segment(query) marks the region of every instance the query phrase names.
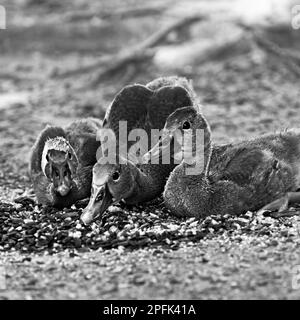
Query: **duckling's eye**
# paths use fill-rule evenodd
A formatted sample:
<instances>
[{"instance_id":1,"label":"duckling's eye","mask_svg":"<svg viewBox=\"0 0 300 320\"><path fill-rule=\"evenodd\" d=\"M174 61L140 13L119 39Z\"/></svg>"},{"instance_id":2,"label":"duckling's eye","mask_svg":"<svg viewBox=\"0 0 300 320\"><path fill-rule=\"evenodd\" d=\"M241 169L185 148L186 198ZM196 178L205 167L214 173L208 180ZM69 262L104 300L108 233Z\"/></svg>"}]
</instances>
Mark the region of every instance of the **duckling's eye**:
<instances>
[{"instance_id":1,"label":"duckling's eye","mask_svg":"<svg viewBox=\"0 0 300 320\"><path fill-rule=\"evenodd\" d=\"M69 151L68 155L68 159L71 160L72 159L72 155Z\"/></svg>"},{"instance_id":2,"label":"duckling's eye","mask_svg":"<svg viewBox=\"0 0 300 320\"><path fill-rule=\"evenodd\" d=\"M120 178L120 173L117 171L115 171L112 176L112 178L115 182L116 181Z\"/></svg>"},{"instance_id":3,"label":"duckling's eye","mask_svg":"<svg viewBox=\"0 0 300 320\"><path fill-rule=\"evenodd\" d=\"M186 130L190 129L191 125L190 126L190 122L186 121L182 124L182 129L185 130Z\"/></svg>"}]
</instances>

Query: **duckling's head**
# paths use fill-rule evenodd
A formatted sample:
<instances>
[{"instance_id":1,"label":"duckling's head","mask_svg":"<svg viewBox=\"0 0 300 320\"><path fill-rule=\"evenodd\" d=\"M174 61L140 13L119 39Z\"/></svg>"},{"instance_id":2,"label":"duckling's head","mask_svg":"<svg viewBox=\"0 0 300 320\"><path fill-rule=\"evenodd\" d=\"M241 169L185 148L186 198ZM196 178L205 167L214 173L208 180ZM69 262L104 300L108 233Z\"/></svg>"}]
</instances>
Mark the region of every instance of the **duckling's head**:
<instances>
[{"instance_id":1,"label":"duckling's head","mask_svg":"<svg viewBox=\"0 0 300 320\"><path fill-rule=\"evenodd\" d=\"M90 200L88 206L84 210L81 219L86 225L90 224L94 219L100 218L105 211L110 205L130 196L134 188L135 174L136 170L131 170L136 167L130 161L123 164L102 164L98 162L93 168L93 176L91 194Z\"/></svg>"},{"instance_id":2,"label":"duckling's head","mask_svg":"<svg viewBox=\"0 0 300 320\"><path fill-rule=\"evenodd\" d=\"M211 134L209 124L203 115L202 115L197 106L189 106L180 108L173 112L167 119L163 131L162 139L143 157L147 160L154 159L160 155L164 148L169 147L172 140L174 140L174 160L182 160L184 156L185 161L194 154L199 146L199 141L201 136L203 137L204 155L203 164L208 163L211 151ZM193 138L199 136L199 140Z\"/></svg>"},{"instance_id":3,"label":"duckling's head","mask_svg":"<svg viewBox=\"0 0 300 320\"><path fill-rule=\"evenodd\" d=\"M72 181L73 176L76 172L78 164L78 160L76 154L74 150L65 138L61 137L55 137L55 138L47 140L45 144L42 156L42 161L41 166L44 174L53 184L54 193L55 192L62 196L66 196L72 188L73 180Z\"/></svg>"},{"instance_id":4,"label":"duckling's head","mask_svg":"<svg viewBox=\"0 0 300 320\"><path fill-rule=\"evenodd\" d=\"M164 133L166 134L173 135L177 133L181 133L182 134L187 131L192 130L200 129L205 130L210 129L207 121L204 117L199 111L199 109L194 106L188 106L186 107L180 108L175 111L167 118L166 123L164 127Z\"/></svg>"}]
</instances>

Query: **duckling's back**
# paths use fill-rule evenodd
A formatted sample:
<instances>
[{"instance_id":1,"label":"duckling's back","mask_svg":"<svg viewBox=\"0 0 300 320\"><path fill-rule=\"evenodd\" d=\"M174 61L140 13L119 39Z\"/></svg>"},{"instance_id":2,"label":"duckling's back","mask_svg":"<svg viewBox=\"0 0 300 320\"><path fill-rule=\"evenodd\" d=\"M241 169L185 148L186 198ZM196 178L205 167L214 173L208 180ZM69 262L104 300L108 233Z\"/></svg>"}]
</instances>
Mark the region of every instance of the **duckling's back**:
<instances>
[{"instance_id":1,"label":"duckling's back","mask_svg":"<svg viewBox=\"0 0 300 320\"><path fill-rule=\"evenodd\" d=\"M211 160L211 166L209 178L213 184L220 181L229 181L234 183L241 190L240 197L242 200L241 208L247 210L256 210L279 197L283 196L286 192L298 190L300 183L300 129L293 129L284 132L264 135L258 138L253 139L235 144L214 148ZM228 194L227 201L229 204L230 198Z\"/></svg>"},{"instance_id":2,"label":"duckling's back","mask_svg":"<svg viewBox=\"0 0 300 320\"><path fill-rule=\"evenodd\" d=\"M186 176L184 163L175 168L167 182L164 193L164 197L166 204L174 214L181 216L196 216L201 217L212 214L239 214L249 210L254 211L284 196L288 192L296 191L300 186L300 129L292 129L279 133L269 134L249 140L227 145L213 147L209 172L206 178L203 173L197 176Z\"/></svg>"}]
</instances>

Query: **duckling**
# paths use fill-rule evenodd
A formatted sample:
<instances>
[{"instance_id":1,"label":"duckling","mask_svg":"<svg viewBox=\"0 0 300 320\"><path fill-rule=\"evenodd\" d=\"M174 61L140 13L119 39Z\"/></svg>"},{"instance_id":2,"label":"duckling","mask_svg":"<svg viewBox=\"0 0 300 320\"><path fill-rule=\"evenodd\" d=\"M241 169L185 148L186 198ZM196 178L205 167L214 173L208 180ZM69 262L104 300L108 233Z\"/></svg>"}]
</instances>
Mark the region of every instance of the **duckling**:
<instances>
[{"instance_id":1,"label":"duckling","mask_svg":"<svg viewBox=\"0 0 300 320\"><path fill-rule=\"evenodd\" d=\"M162 129L168 116L176 109L183 106L192 105L196 102L196 95L192 86L192 82L183 77L172 76L158 78L145 85L137 84L125 86L116 96L106 112L103 122L103 127L112 129L119 141L119 121L126 121L127 126L128 133L134 129L144 129L147 133L149 137L149 144L150 146L151 129ZM128 150L133 143L128 140Z\"/></svg>"},{"instance_id":2,"label":"duckling","mask_svg":"<svg viewBox=\"0 0 300 320\"><path fill-rule=\"evenodd\" d=\"M117 95L107 111L102 125L106 128L111 128L116 135L118 142L119 121L127 121L127 132L129 132L134 129L144 129L147 133L149 139L148 146L151 146L151 129L162 129L168 116L176 109L188 105L192 105L195 101L195 95L191 83L184 78L173 77L157 78L145 86L138 84L127 86L120 91ZM94 220L102 215L105 210L112 204L123 200L128 204L134 204L151 200L162 193L166 180L170 173L175 167L174 163L154 166L144 161L137 163L132 160L128 151L132 143L128 140L128 145L127 154L121 154L118 158L116 164L109 163L105 164L96 163L93 169L93 178L90 202L82 214L81 219L85 224L89 224ZM141 153L141 157L150 149L146 147Z\"/></svg>"},{"instance_id":3,"label":"duckling","mask_svg":"<svg viewBox=\"0 0 300 320\"><path fill-rule=\"evenodd\" d=\"M42 131L36 140L31 152L29 167L29 172L33 182L33 187L39 204L50 205L60 208L71 206L78 200L86 198L90 195L90 191L92 178L92 168L96 161L96 154L97 150L100 146L100 142L96 140L96 133L102 126L101 121L95 119L90 118L82 120L77 120L64 129L60 127L48 126Z\"/></svg>"},{"instance_id":4,"label":"duckling","mask_svg":"<svg viewBox=\"0 0 300 320\"><path fill-rule=\"evenodd\" d=\"M167 181L163 194L164 201L166 205L174 215L182 217L203 217L213 214L240 214L249 210L254 211L261 208L265 210L285 209L289 202L300 201L300 193L295 191L299 188L300 176L300 129L292 129L276 134L268 134L249 140L238 143L212 147L210 126L204 116L194 107L185 107L177 110L168 117L164 128L165 136L176 138L175 132L195 134L195 129L202 129L204 134L203 153L195 157L193 161L183 158L181 163L172 171ZM162 151L162 147L158 143L148 154L156 154ZM195 163L201 170L197 173L189 174L187 170L195 169ZM194 138L192 145L193 152L197 154L197 145ZM189 152L183 144L180 152Z\"/></svg>"}]
</instances>

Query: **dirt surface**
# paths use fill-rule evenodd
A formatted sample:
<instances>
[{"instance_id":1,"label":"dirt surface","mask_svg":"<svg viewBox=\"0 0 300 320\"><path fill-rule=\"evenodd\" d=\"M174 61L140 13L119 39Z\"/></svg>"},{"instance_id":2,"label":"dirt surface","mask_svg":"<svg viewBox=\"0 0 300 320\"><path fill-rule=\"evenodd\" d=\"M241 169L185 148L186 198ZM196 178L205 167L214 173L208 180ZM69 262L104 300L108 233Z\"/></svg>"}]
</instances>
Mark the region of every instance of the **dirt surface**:
<instances>
[{"instance_id":1,"label":"dirt surface","mask_svg":"<svg viewBox=\"0 0 300 320\"><path fill-rule=\"evenodd\" d=\"M14 199L32 192L27 170L29 151L38 133L48 123L63 126L76 119L89 116L102 118L108 105L119 90L129 83L146 83L159 76L174 74L183 75L193 80L194 87L203 105L203 112L211 124L215 143L236 141L263 133L298 126L300 122L300 102L299 77L279 58L250 43L251 49L240 54L214 58L202 63L195 63L178 70L165 69L148 61L137 65L133 64L99 83L97 87L88 86L95 70L70 77L59 77L62 72L94 63L102 55L117 52L123 48L137 43L157 30L170 16L161 11L159 22L156 14L131 17L123 19L117 16L111 18L71 19L69 13L84 12L111 13L115 8L136 7L137 1L73 1L43 1L43 6L36 0L5 1L8 17L8 29L0 31L0 202L17 208L17 212L22 213L21 207L13 203ZM296 211L292 217L274 218L253 215L255 227L238 227L233 222L230 228L222 228L218 231L199 223L198 230L207 229L200 239L176 237L177 245L173 246L164 238L163 243L144 242L134 246L118 245L114 248L93 250L82 244L83 250L71 248L49 252L48 247L39 252L27 253L19 249L6 248L1 242L0 251L0 264L6 269L6 290L0 290L0 299L125 299L222 299L253 298L276 299L283 298L300 299L300 289L295 288L295 275L300 265L299 237L300 219ZM264 33L280 45L293 50L299 49L300 33L286 29L279 33ZM201 28L201 23L192 28L171 34L165 41L168 45L177 44ZM152 212L160 215L159 207ZM158 7L163 1L153 1ZM0 218L4 217L4 208L0 213ZM4 234L0 234L2 243Z\"/></svg>"}]
</instances>

